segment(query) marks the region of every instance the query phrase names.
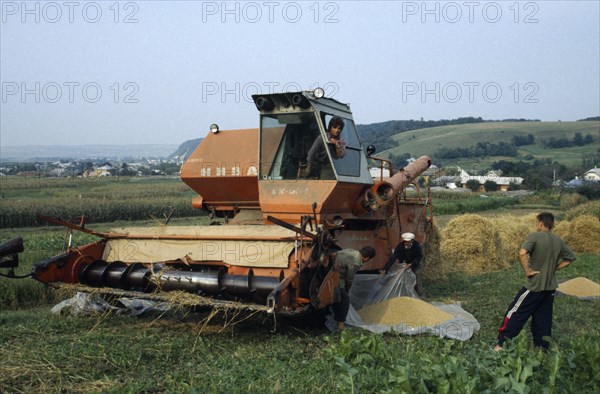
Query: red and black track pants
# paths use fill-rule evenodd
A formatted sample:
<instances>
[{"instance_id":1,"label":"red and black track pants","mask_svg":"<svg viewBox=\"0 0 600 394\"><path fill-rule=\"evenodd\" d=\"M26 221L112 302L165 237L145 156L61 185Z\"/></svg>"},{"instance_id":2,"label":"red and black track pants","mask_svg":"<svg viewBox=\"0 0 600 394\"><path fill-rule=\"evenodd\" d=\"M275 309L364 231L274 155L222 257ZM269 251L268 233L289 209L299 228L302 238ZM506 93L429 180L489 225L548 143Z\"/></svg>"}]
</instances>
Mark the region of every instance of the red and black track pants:
<instances>
[{"instance_id":1,"label":"red and black track pants","mask_svg":"<svg viewBox=\"0 0 600 394\"><path fill-rule=\"evenodd\" d=\"M551 336L553 305L555 290L535 292L522 288L517 294L509 306L505 315L502 325L499 329L498 343L501 347L505 339L516 337L520 332L530 316L532 317L531 330L535 346L539 346L548 349L549 343L543 340L543 336Z\"/></svg>"}]
</instances>

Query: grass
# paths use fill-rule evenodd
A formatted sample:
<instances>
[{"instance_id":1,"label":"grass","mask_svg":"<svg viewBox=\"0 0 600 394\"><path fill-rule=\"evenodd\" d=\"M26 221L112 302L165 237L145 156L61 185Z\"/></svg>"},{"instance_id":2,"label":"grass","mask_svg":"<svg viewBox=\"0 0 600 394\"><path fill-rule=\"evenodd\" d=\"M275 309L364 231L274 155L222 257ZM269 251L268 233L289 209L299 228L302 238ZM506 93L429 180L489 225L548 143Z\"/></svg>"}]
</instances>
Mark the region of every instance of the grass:
<instances>
[{"instance_id":1,"label":"grass","mask_svg":"<svg viewBox=\"0 0 600 394\"><path fill-rule=\"evenodd\" d=\"M49 307L65 297L30 279L15 281L0 277L0 393L63 392L146 393L347 392L533 392L600 392L600 319L597 302L558 297L555 302L554 343L551 353L541 355L533 350L526 332L499 354L491 351L505 309L524 281L518 265L478 277L452 273L446 281L423 283L429 301L458 301L481 323L481 329L470 341L460 342L425 335L412 337L391 333L380 335L352 329L334 335L326 331L320 319L306 320L275 319L265 314L232 316L201 311L191 312L182 310L136 317L107 314L82 317L52 314ZM60 252L65 244L65 229L54 227L31 227L15 229L0 229L0 242L19 234L24 238L26 251L21 254L22 265L16 273L25 274L32 264ZM560 280L583 276L600 283L600 255L580 255L572 266L558 273ZM155 221L118 221L89 226L103 232L113 227L157 225ZM474 206L484 199L476 196L436 198L436 204L444 202ZM207 225L208 217L173 218L171 224ZM499 210L489 210L486 214L515 211L525 214L518 204L502 205ZM530 207L548 203L548 196L530 196L526 202ZM75 233L74 244L84 244L94 240L93 236ZM91 191L102 192L89 185Z\"/></svg>"},{"instance_id":2,"label":"grass","mask_svg":"<svg viewBox=\"0 0 600 394\"><path fill-rule=\"evenodd\" d=\"M381 392L402 386L402 378L416 391L423 392L420 381L425 378L424 386L481 387L511 376L517 381L524 378L512 364L514 355L521 357L524 365L539 366L524 382L533 389L547 387L554 353L560 355L560 371L556 375L556 388L568 393L570 385L580 388L579 392L593 392L599 388L598 381L574 375L576 370L582 373L598 371L599 354L593 353L600 343L600 319L597 303L558 296L555 303L554 334L556 349L549 355L539 355L532 351L526 334L505 349L505 356L495 354L491 351L505 308L524 281L517 265L508 269L475 277L453 273L447 281L424 283L429 300L458 301L481 323L481 330L470 341L458 342L424 335L412 337L388 333L382 336L352 329L342 335L328 333L317 321L275 320L268 315L258 314L236 324L229 316L220 315L205 324L209 312L187 313L182 311L141 317L118 316L113 314L83 317L52 315L48 306L0 311L0 392L104 392L108 393L141 392L350 392L350 386L361 392ZM600 282L600 257L596 255L581 255L575 264L559 273L560 280L581 276ZM581 360L586 357L596 363L584 367Z\"/></svg>"},{"instance_id":3,"label":"grass","mask_svg":"<svg viewBox=\"0 0 600 394\"><path fill-rule=\"evenodd\" d=\"M319 377L324 364L320 362L322 338L311 334L291 336L285 333L271 334L272 323L264 326L259 322L220 333L201 333L194 317L186 321L142 319L114 316L98 318L58 318L45 311L38 312L22 311L11 314L9 322L3 315L1 324L3 364L1 368L0 388L9 392L221 392L272 392L285 387L296 388L300 393L307 382L298 376ZM320 379L308 387L331 386L333 382L324 382ZM11 327L10 337L4 337L8 322ZM265 332L264 336L256 335L256 329ZM328 376L334 375L330 366ZM288 351L295 347L294 354Z\"/></svg>"},{"instance_id":4,"label":"grass","mask_svg":"<svg viewBox=\"0 0 600 394\"><path fill-rule=\"evenodd\" d=\"M504 214L509 211L518 209L555 210L559 208L560 198L560 194L556 193L542 192L535 193L531 195L517 197L509 196L503 192L481 193L464 192L460 193L448 191L436 191L432 193L433 208L436 217L442 215L451 215L480 212Z\"/></svg>"}]
</instances>

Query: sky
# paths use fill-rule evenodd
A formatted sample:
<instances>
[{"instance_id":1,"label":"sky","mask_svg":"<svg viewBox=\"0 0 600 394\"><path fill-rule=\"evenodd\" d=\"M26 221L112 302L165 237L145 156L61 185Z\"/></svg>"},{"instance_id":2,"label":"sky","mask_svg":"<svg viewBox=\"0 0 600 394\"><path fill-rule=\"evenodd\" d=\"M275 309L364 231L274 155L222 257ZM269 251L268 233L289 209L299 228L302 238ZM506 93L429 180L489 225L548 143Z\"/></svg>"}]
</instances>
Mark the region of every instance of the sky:
<instances>
[{"instance_id":1,"label":"sky","mask_svg":"<svg viewBox=\"0 0 600 394\"><path fill-rule=\"evenodd\" d=\"M211 123L218 123L221 129L258 128L258 113L250 98L252 94L325 88L326 95L350 104L357 124L404 119L434 120L473 116L489 119L526 118L547 121L572 121L600 114L600 1L227 1L0 1L0 146L114 144L177 144L207 135Z\"/></svg>"}]
</instances>

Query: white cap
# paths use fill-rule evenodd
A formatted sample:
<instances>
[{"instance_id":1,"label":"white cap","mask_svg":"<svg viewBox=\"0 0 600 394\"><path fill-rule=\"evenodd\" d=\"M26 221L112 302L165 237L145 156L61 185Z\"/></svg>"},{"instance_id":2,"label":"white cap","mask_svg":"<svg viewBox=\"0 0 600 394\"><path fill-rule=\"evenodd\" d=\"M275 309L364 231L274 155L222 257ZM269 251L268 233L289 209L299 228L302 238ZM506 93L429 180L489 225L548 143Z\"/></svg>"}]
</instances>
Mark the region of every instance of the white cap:
<instances>
[{"instance_id":1,"label":"white cap","mask_svg":"<svg viewBox=\"0 0 600 394\"><path fill-rule=\"evenodd\" d=\"M408 232L407 233L403 233L401 237L403 241L412 241L415 237L416 236L412 233Z\"/></svg>"}]
</instances>

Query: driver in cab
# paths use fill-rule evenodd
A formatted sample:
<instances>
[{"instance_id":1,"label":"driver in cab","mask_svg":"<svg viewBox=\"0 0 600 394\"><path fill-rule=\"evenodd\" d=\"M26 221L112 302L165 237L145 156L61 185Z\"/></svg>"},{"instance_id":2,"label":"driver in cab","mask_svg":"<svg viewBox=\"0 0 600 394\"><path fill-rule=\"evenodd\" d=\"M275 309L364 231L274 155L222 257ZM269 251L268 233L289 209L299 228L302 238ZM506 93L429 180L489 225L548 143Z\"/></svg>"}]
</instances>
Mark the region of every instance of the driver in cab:
<instances>
[{"instance_id":1,"label":"driver in cab","mask_svg":"<svg viewBox=\"0 0 600 394\"><path fill-rule=\"evenodd\" d=\"M327 155L324 142L319 134L313 143L308 153L307 162L307 166L304 173L304 177L316 176L320 179L336 179ZM334 116L329 122L327 134L327 144L334 159L339 159L344 157L346 153L346 141L340 136L345 124L343 119L338 116Z\"/></svg>"}]
</instances>

